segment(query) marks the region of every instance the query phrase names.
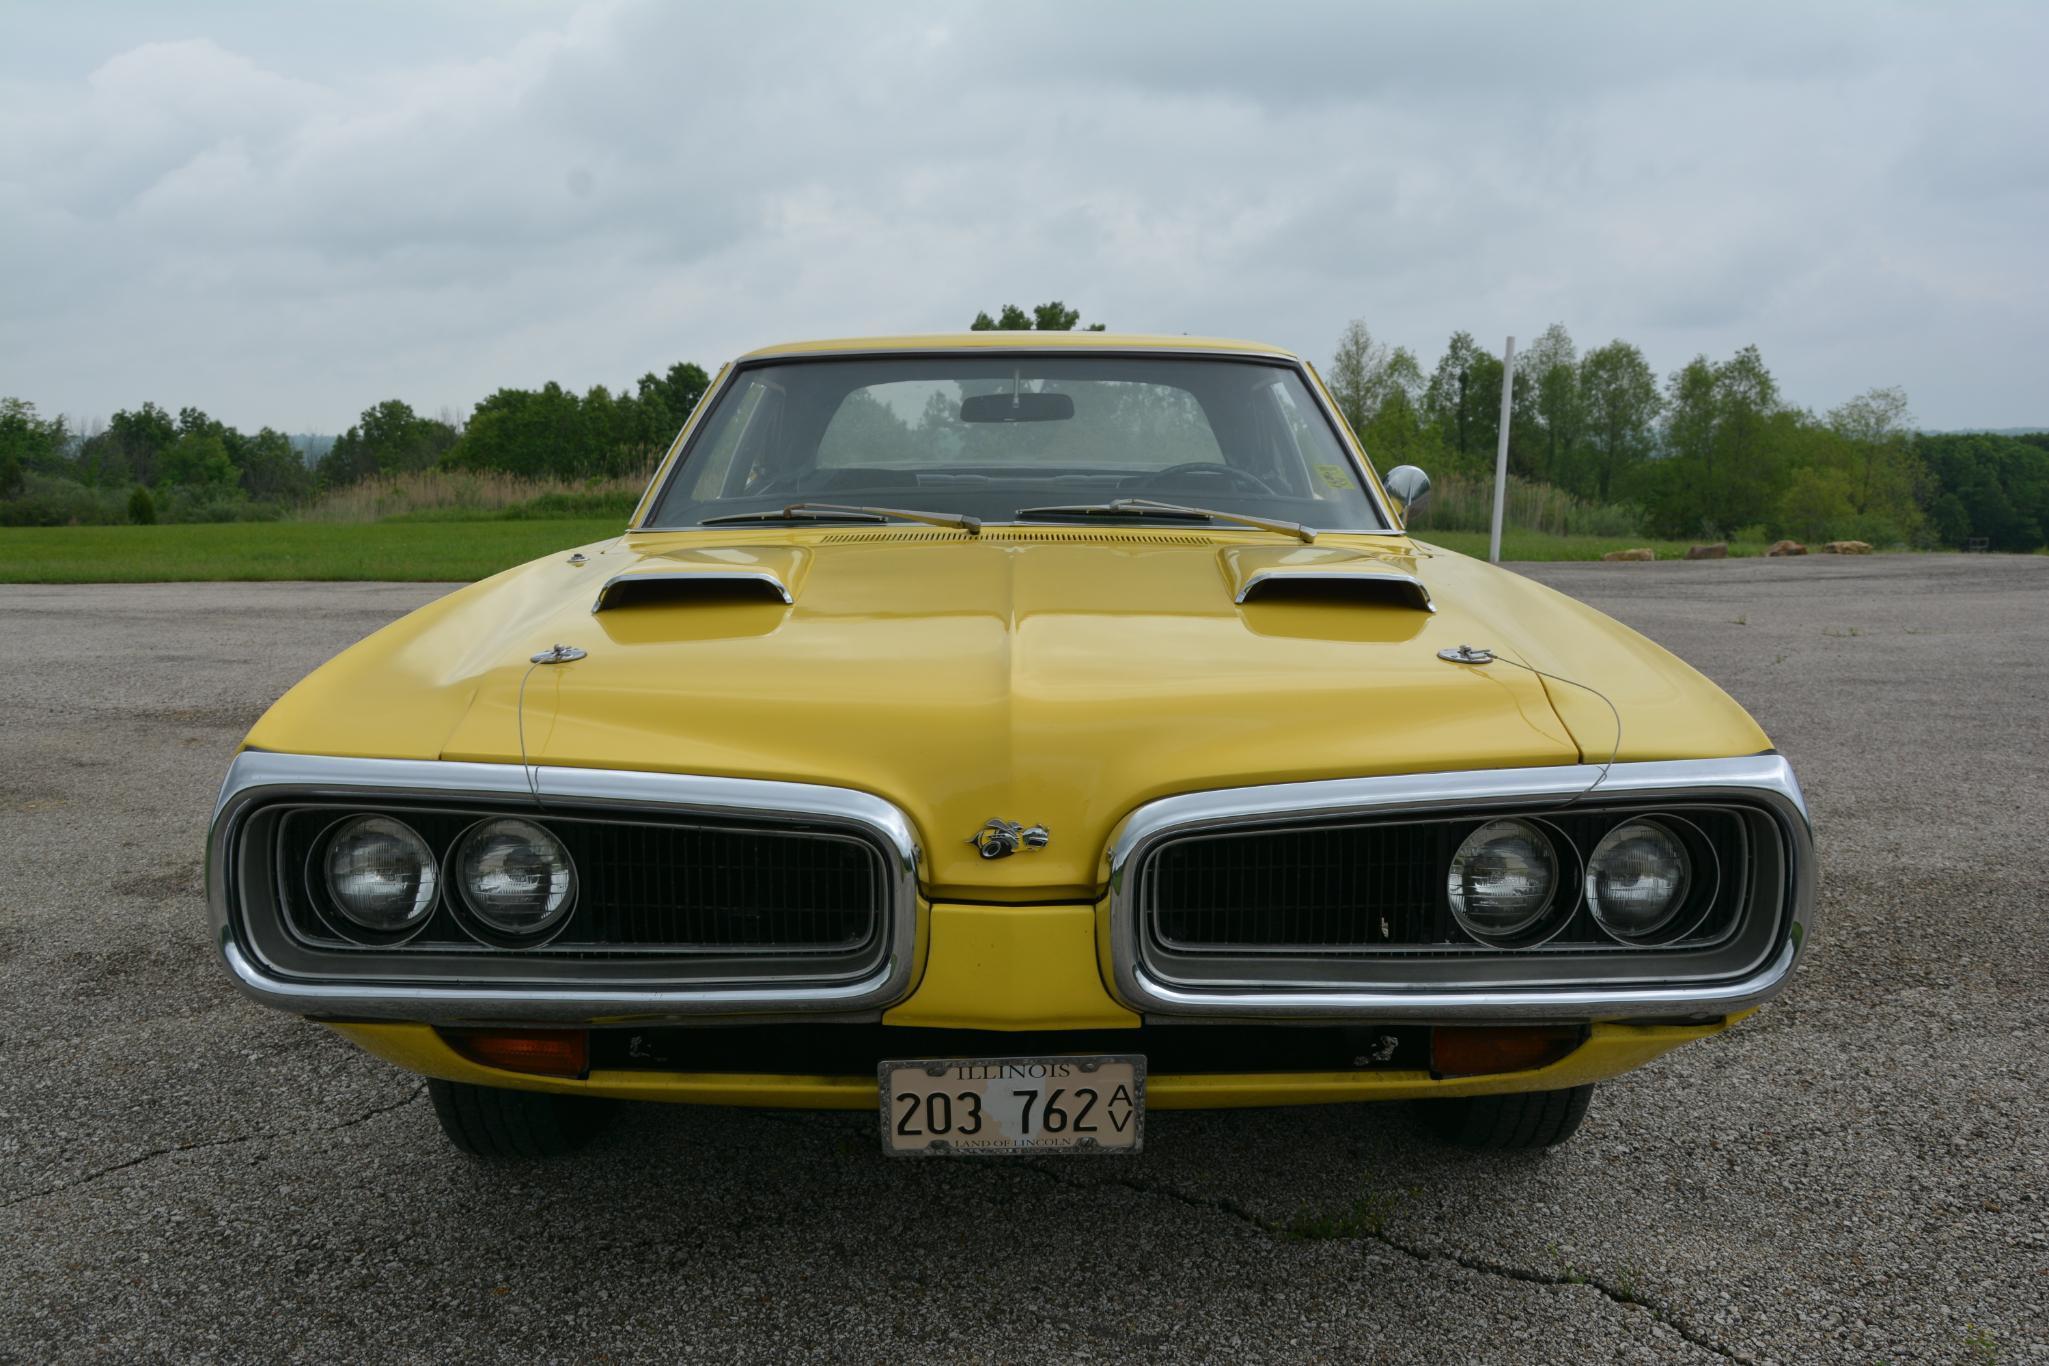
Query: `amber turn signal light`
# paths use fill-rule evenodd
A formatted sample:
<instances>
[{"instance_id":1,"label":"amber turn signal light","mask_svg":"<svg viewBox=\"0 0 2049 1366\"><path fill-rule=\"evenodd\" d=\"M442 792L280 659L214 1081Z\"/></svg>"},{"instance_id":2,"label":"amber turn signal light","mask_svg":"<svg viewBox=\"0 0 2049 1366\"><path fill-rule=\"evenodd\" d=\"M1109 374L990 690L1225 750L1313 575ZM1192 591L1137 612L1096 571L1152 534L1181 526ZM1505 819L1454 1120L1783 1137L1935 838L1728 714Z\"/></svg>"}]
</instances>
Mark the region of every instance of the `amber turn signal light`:
<instances>
[{"instance_id":1,"label":"amber turn signal light","mask_svg":"<svg viewBox=\"0 0 2049 1366\"><path fill-rule=\"evenodd\" d=\"M587 1030L550 1029L521 1031L501 1030L442 1030L444 1039L459 1053L473 1062L498 1069L531 1074L574 1078L583 1076L588 1069L589 1039Z\"/></svg>"},{"instance_id":2,"label":"amber turn signal light","mask_svg":"<svg viewBox=\"0 0 2049 1366\"><path fill-rule=\"evenodd\" d=\"M1544 1026L1460 1027L1438 1026L1432 1030L1432 1072L1441 1077L1526 1071L1553 1064L1571 1053L1584 1038L1584 1030L1577 1026L1560 1027Z\"/></svg>"}]
</instances>

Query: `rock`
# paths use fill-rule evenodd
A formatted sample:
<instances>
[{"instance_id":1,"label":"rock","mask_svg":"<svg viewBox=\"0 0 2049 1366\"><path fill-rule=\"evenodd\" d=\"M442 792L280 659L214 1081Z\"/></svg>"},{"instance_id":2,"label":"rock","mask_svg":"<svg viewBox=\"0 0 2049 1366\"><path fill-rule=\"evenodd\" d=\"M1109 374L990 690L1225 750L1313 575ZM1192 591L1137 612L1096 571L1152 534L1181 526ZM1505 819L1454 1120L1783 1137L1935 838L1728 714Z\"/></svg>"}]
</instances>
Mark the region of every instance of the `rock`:
<instances>
[{"instance_id":1,"label":"rock","mask_svg":"<svg viewBox=\"0 0 2049 1366\"><path fill-rule=\"evenodd\" d=\"M1787 539L1783 539L1774 543L1767 551L1767 555L1771 557L1804 555L1808 553L1806 546L1798 542Z\"/></svg>"},{"instance_id":2,"label":"rock","mask_svg":"<svg viewBox=\"0 0 2049 1366\"><path fill-rule=\"evenodd\" d=\"M1872 546L1867 542L1852 540L1841 540L1828 542L1823 548L1825 553L1840 554L1873 554Z\"/></svg>"},{"instance_id":3,"label":"rock","mask_svg":"<svg viewBox=\"0 0 2049 1366\"><path fill-rule=\"evenodd\" d=\"M1653 561L1657 558L1653 548L1632 548L1607 552L1602 557L1603 561L1616 562L1634 562Z\"/></svg>"},{"instance_id":4,"label":"rock","mask_svg":"<svg viewBox=\"0 0 2049 1366\"><path fill-rule=\"evenodd\" d=\"M1686 552L1685 559L1690 560L1722 559L1727 557L1728 551L1727 542L1708 545L1695 545Z\"/></svg>"}]
</instances>

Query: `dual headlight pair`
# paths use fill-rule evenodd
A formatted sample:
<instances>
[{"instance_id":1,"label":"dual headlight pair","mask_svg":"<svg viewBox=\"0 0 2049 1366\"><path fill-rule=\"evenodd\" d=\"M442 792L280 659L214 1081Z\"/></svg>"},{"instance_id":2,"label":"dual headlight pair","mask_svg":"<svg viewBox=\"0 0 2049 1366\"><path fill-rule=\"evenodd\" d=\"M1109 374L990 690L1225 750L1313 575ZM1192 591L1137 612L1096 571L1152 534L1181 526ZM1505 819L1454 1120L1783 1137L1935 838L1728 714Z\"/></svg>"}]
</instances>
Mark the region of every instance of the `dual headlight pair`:
<instances>
[{"instance_id":1,"label":"dual headlight pair","mask_svg":"<svg viewBox=\"0 0 2049 1366\"><path fill-rule=\"evenodd\" d=\"M1556 845L1543 826L1524 818L1489 821L1472 832L1459 846L1447 873L1447 897L1455 920L1470 936L1489 945L1522 946L1548 938L1569 917L1558 913L1566 877ZM1687 904L1695 877L1686 844L1669 822L1652 817L1626 819L1602 836L1585 860L1582 891L1591 916L1606 934L1624 943L1651 943L1668 931Z\"/></svg>"},{"instance_id":2,"label":"dual headlight pair","mask_svg":"<svg viewBox=\"0 0 2049 1366\"><path fill-rule=\"evenodd\" d=\"M1481 943L1516 947L1549 937L1567 918L1556 914L1565 877L1556 845L1542 826L1524 818L1488 821L1466 837L1454 855L1447 873L1447 901L1460 927ZM567 850L552 833L532 822L512 817L480 821L457 840L451 859L462 906L489 932L517 942L534 942L564 921L575 903L576 874ZM387 815L360 815L343 819L326 837L318 857L333 906L353 924L376 935L406 935L421 927L434 911L441 891L442 869L429 844L411 826ZM1653 942L1683 910L1693 885L1692 859L1674 828L1655 817L1626 819L1602 836L1585 861L1582 892L1592 917L1605 933L1624 943Z\"/></svg>"},{"instance_id":3,"label":"dual headlight pair","mask_svg":"<svg viewBox=\"0 0 2049 1366\"><path fill-rule=\"evenodd\" d=\"M534 941L560 924L573 908L576 892L575 868L563 843L538 824L517 818L491 818L474 825L457 839L449 859L461 906L487 932L515 941ZM358 815L341 820L326 836L314 856L333 906L352 924L377 935L407 935L421 927L434 912L444 880L441 865L427 841L406 822L384 815Z\"/></svg>"}]
</instances>

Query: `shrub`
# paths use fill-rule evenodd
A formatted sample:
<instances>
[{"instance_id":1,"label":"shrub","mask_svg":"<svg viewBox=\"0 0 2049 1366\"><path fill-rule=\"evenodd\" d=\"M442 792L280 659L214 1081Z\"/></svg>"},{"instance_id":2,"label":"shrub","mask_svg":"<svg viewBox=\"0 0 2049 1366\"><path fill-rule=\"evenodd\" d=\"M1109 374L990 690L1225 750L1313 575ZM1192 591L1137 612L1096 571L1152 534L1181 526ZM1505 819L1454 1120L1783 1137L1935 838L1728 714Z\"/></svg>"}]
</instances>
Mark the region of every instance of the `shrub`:
<instances>
[{"instance_id":1,"label":"shrub","mask_svg":"<svg viewBox=\"0 0 2049 1366\"><path fill-rule=\"evenodd\" d=\"M24 474L20 496L0 502L0 526L57 526L79 524L118 524L127 520L125 500L117 493L88 486L72 479L29 471Z\"/></svg>"},{"instance_id":2,"label":"shrub","mask_svg":"<svg viewBox=\"0 0 2049 1366\"><path fill-rule=\"evenodd\" d=\"M1558 535L1635 536L1643 532L1643 511L1631 504L1593 504L1552 485L1529 481L1510 475L1504 509L1504 528L1544 532ZM1476 476L1453 471L1436 478L1430 496L1421 504L1410 524L1416 530L1488 531L1491 527L1493 491L1492 475Z\"/></svg>"},{"instance_id":3,"label":"shrub","mask_svg":"<svg viewBox=\"0 0 2049 1366\"><path fill-rule=\"evenodd\" d=\"M450 470L444 468L369 479L331 492L293 514L297 519L338 522L367 522L387 520L442 521L617 516L624 522L644 489L646 481L637 477L583 482L527 478L491 471Z\"/></svg>"},{"instance_id":4,"label":"shrub","mask_svg":"<svg viewBox=\"0 0 2049 1366\"><path fill-rule=\"evenodd\" d=\"M642 482L635 480L630 488L602 489L573 493L547 493L503 509L498 515L504 520L520 520L544 518L586 518L617 517L623 524L632 514L643 492Z\"/></svg>"},{"instance_id":5,"label":"shrub","mask_svg":"<svg viewBox=\"0 0 2049 1366\"><path fill-rule=\"evenodd\" d=\"M251 501L240 489L207 488L203 489L172 488L157 490L157 503L160 520L170 523L229 523L279 520L285 510L284 506L274 502Z\"/></svg>"},{"instance_id":6,"label":"shrub","mask_svg":"<svg viewBox=\"0 0 2049 1366\"><path fill-rule=\"evenodd\" d=\"M146 487L139 485L132 492L128 501L128 517L131 522L138 525L153 525L157 519L155 503Z\"/></svg>"}]
</instances>

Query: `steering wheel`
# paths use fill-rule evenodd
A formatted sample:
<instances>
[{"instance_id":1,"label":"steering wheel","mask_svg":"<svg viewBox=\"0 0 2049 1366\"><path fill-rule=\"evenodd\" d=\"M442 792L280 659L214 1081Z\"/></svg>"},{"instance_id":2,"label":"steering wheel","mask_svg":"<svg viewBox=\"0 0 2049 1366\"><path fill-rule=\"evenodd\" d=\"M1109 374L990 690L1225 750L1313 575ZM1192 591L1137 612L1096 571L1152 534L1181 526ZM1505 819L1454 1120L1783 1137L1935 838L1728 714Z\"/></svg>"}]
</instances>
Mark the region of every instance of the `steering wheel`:
<instances>
[{"instance_id":1,"label":"steering wheel","mask_svg":"<svg viewBox=\"0 0 2049 1366\"><path fill-rule=\"evenodd\" d=\"M1250 472L1231 465L1215 462L1196 461L1177 464L1152 473L1144 480L1147 486L1170 481L1178 477L1199 478L1221 478L1245 491L1268 497L1275 496L1275 491L1263 480Z\"/></svg>"}]
</instances>

